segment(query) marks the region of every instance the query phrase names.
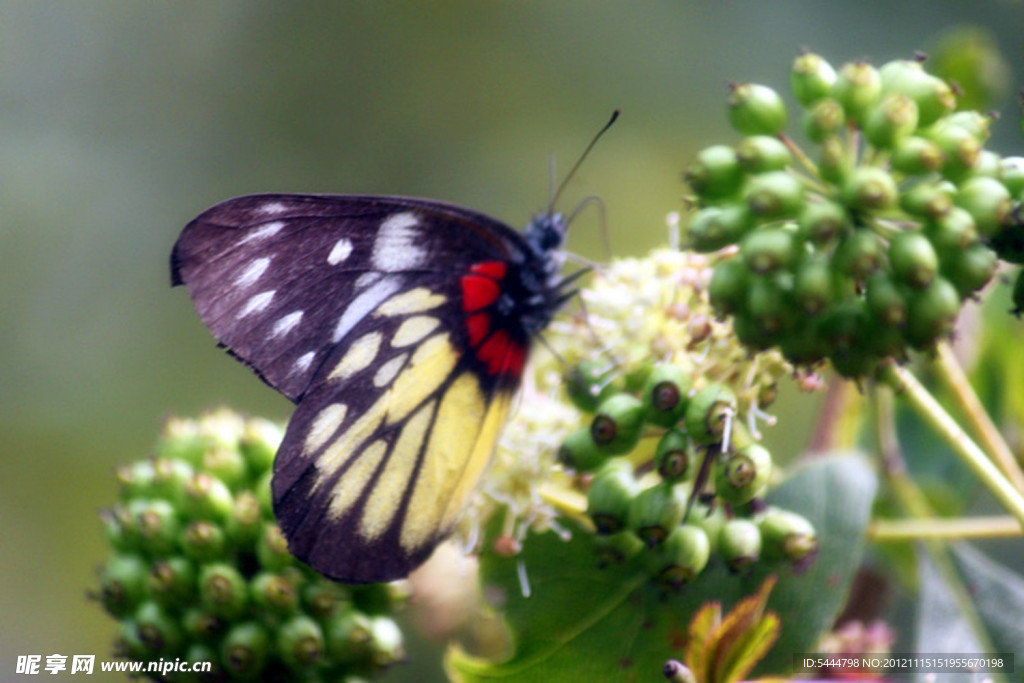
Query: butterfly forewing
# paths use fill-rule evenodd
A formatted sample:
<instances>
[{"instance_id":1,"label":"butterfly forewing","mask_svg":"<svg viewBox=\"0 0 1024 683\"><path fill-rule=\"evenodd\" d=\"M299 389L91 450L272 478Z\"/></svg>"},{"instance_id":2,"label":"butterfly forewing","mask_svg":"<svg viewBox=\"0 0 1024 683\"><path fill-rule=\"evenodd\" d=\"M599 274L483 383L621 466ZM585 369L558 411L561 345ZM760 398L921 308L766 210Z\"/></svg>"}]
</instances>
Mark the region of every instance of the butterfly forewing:
<instances>
[{"instance_id":1,"label":"butterfly forewing","mask_svg":"<svg viewBox=\"0 0 1024 683\"><path fill-rule=\"evenodd\" d=\"M519 379L530 332L518 307L526 297L544 315L549 301L536 295L535 270L524 286L523 265L531 257L521 236L503 224L466 209L429 200L327 195L256 195L229 200L204 212L185 228L172 254L172 283L186 285L204 322L228 350L298 405L275 461L273 489L277 518L294 554L325 574L349 582L382 581L406 575L449 532L487 462Z\"/></svg>"}]
</instances>

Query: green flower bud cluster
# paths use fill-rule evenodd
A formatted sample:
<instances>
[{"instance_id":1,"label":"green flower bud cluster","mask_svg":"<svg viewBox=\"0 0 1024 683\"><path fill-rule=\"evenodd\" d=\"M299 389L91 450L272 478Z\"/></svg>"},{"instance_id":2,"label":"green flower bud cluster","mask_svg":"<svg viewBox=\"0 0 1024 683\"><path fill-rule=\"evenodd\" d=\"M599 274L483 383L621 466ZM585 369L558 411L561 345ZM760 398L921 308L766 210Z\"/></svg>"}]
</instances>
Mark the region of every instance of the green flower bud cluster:
<instances>
[{"instance_id":1,"label":"green flower bud cluster","mask_svg":"<svg viewBox=\"0 0 1024 683\"><path fill-rule=\"evenodd\" d=\"M374 675L403 657L403 636L391 616L404 598L401 583L343 587L322 577L292 558L272 515L270 489L271 464L282 435L279 426L220 410L197 421L170 420L153 458L123 466L116 472L121 491L118 503L101 515L113 553L100 568L97 597L108 613L120 622L116 652L133 660L212 662L211 680L339 680ZM165 680L199 680L186 674L172 674Z\"/></svg>"},{"instance_id":2,"label":"green flower bud cluster","mask_svg":"<svg viewBox=\"0 0 1024 683\"><path fill-rule=\"evenodd\" d=\"M569 395L579 409L591 415L590 423L568 434L558 454L564 465L576 471L593 473L587 493L587 513L596 532L598 554L604 562L621 561L644 552L644 562L655 581L666 590L677 589L693 580L717 553L732 570L740 570L758 561L763 552L774 559L807 560L816 546L813 528L802 517L783 511L765 511L760 501L771 479L772 459L769 451L748 436L745 428L733 422L737 408L736 394L725 384L713 383L693 392L690 372L674 364L652 366L638 392L602 391L604 377L585 362L569 372ZM787 538L790 532L800 536L800 542ZM636 469L651 470L638 479Z\"/></svg>"},{"instance_id":3,"label":"green flower bud cluster","mask_svg":"<svg viewBox=\"0 0 1024 683\"><path fill-rule=\"evenodd\" d=\"M745 138L737 146L714 145L701 151L686 173L696 210L688 223L686 243L694 251L732 256L716 264L708 292L717 315L731 315L737 338L756 350L776 348L795 366L810 367L827 358L844 377L869 375L881 358L903 358L910 349L925 350L950 333L964 301L990 282L1000 259L1024 263L1024 228L1015 210L1024 194L1024 160L1003 157L985 148L991 117L972 111L955 111L956 96L948 84L927 72L919 61L896 60L877 68L866 62L849 63L836 70L820 56L808 52L795 59L790 75L792 93L800 106L803 131L818 153L805 153L783 131L790 116L780 95L766 85L735 85L728 99L729 120Z\"/></svg>"}]
</instances>

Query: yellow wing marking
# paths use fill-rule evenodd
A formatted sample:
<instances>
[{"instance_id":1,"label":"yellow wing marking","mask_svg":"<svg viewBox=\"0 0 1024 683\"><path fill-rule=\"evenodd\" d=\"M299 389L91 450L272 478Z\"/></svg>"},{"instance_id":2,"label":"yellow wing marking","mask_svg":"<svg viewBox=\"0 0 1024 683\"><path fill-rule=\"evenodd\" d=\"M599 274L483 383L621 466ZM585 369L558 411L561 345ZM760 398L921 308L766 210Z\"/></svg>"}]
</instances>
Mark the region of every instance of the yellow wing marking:
<instances>
[{"instance_id":1,"label":"yellow wing marking","mask_svg":"<svg viewBox=\"0 0 1024 683\"><path fill-rule=\"evenodd\" d=\"M394 381L391 387L390 404L387 408L387 425L392 425L403 420L440 386L450 375L459 357L447 334L443 333L430 337L420 344L413 353L409 365Z\"/></svg>"},{"instance_id":2,"label":"yellow wing marking","mask_svg":"<svg viewBox=\"0 0 1024 683\"><path fill-rule=\"evenodd\" d=\"M368 367L376 357L382 341L382 336L380 332L375 331L364 335L352 343L348 348L345 354L329 375L328 379L345 379Z\"/></svg>"},{"instance_id":3,"label":"yellow wing marking","mask_svg":"<svg viewBox=\"0 0 1024 683\"><path fill-rule=\"evenodd\" d=\"M318 489L328 483L333 476L353 455L363 444L372 437L382 424L387 414L388 392L384 392L378 400L360 415L350 427L330 444L316 461L318 476L313 489ZM347 474L342 478L347 480Z\"/></svg>"},{"instance_id":4,"label":"yellow wing marking","mask_svg":"<svg viewBox=\"0 0 1024 683\"><path fill-rule=\"evenodd\" d=\"M373 377L373 385L379 388L384 387L390 384L405 363L408 358L408 353L404 353L381 365Z\"/></svg>"},{"instance_id":5,"label":"yellow wing marking","mask_svg":"<svg viewBox=\"0 0 1024 683\"><path fill-rule=\"evenodd\" d=\"M420 341L436 329L440 323L440 319L430 316L416 315L410 317L403 321L391 339L391 345L394 347L401 347L410 345Z\"/></svg>"},{"instance_id":6,"label":"yellow wing marking","mask_svg":"<svg viewBox=\"0 0 1024 683\"><path fill-rule=\"evenodd\" d=\"M490 461L496 443L507 420L512 398L511 392L500 392L494 396L485 416L482 426L473 445L473 449L457 481L440 522L440 529L449 529L458 521L469 498Z\"/></svg>"},{"instance_id":7,"label":"yellow wing marking","mask_svg":"<svg viewBox=\"0 0 1024 683\"><path fill-rule=\"evenodd\" d=\"M364 539L371 541L385 532L390 526L410 485L410 481L421 449L423 448L427 430L437 401L430 401L414 414L405 424L394 446L381 475L376 481L373 489L366 502L360 523L359 532Z\"/></svg>"},{"instance_id":8,"label":"yellow wing marking","mask_svg":"<svg viewBox=\"0 0 1024 683\"><path fill-rule=\"evenodd\" d=\"M393 316L407 314L418 313L438 307L446 301L446 297L440 294L435 293L424 287L418 287L398 294L383 302L375 311L375 315L382 316Z\"/></svg>"},{"instance_id":9,"label":"yellow wing marking","mask_svg":"<svg viewBox=\"0 0 1024 683\"><path fill-rule=\"evenodd\" d=\"M348 409L347 404L335 403L329 405L320 411L311 424L304 446L304 453L308 455L321 447L344 420Z\"/></svg>"},{"instance_id":10,"label":"yellow wing marking","mask_svg":"<svg viewBox=\"0 0 1024 683\"><path fill-rule=\"evenodd\" d=\"M376 440L363 450L357 459L336 484L333 489L331 500L327 512L327 516L332 519L338 519L351 509L365 489L387 450L387 444L382 440Z\"/></svg>"},{"instance_id":11,"label":"yellow wing marking","mask_svg":"<svg viewBox=\"0 0 1024 683\"><path fill-rule=\"evenodd\" d=\"M406 551L411 552L429 542L446 529L443 525L445 513L449 505L456 504L461 508L463 501L453 501L452 496L461 486L461 480L469 473L479 474L485 465L490 449L484 454L483 463L472 462L472 458L484 449L477 446L483 428L490 421L486 403L476 378L469 372L465 372L455 380L442 398L432 434L413 488L412 495L400 535L400 544Z\"/></svg>"}]
</instances>

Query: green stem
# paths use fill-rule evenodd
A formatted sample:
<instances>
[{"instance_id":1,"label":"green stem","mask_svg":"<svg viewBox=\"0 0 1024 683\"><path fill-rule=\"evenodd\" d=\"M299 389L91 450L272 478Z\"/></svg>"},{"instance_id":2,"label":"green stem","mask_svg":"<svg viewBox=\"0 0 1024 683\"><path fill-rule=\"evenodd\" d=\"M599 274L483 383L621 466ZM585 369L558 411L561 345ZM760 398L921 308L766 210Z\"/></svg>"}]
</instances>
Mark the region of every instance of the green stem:
<instances>
[{"instance_id":1,"label":"green stem","mask_svg":"<svg viewBox=\"0 0 1024 683\"><path fill-rule=\"evenodd\" d=\"M868 530L869 539L880 542L887 542L928 539L1003 538L1020 536L1023 532L1016 520L1008 516L989 516L951 519L928 518L924 519L882 519L872 522Z\"/></svg>"},{"instance_id":2,"label":"green stem","mask_svg":"<svg viewBox=\"0 0 1024 683\"><path fill-rule=\"evenodd\" d=\"M952 449L1024 528L1024 497L1007 480L978 447L909 371L892 361L879 368L878 378L894 390Z\"/></svg>"},{"instance_id":3,"label":"green stem","mask_svg":"<svg viewBox=\"0 0 1024 683\"><path fill-rule=\"evenodd\" d=\"M784 133L779 133L778 137L789 150L796 160L816 179L820 178L818 167L791 138Z\"/></svg>"},{"instance_id":4,"label":"green stem","mask_svg":"<svg viewBox=\"0 0 1024 683\"><path fill-rule=\"evenodd\" d=\"M943 342L938 345L936 360L934 367L938 376L946 385L986 452L1018 491L1024 492L1024 473L1010 448L982 405L948 343Z\"/></svg>"}]
</instances>

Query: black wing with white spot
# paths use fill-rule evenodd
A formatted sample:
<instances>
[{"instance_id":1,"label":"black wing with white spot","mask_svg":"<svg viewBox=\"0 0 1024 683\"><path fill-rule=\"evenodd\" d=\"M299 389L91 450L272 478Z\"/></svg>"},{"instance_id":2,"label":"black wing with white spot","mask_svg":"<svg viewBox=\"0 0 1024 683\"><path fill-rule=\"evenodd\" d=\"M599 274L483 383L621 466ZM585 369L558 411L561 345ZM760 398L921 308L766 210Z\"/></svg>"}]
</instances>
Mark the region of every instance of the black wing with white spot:
<instances>
[{"instance_id":1,"label":"black wing with white spot","mask_svg":"<svg viewBox=\"0 0 1024 683\"><path fill-rule=\"evenodd\" d=\"M289 399L298 402L333 349L351 341L353 330L384 301L408 288L465 270L468 264L494 259L517 263L525 258L522 239L517 232L488 216L440 202L420 199L364 196L266 194L234 198L210 208L186 226L171 255L172 285L185 284L202 319L223 346Z\"/></svg>"}]
</instances>

